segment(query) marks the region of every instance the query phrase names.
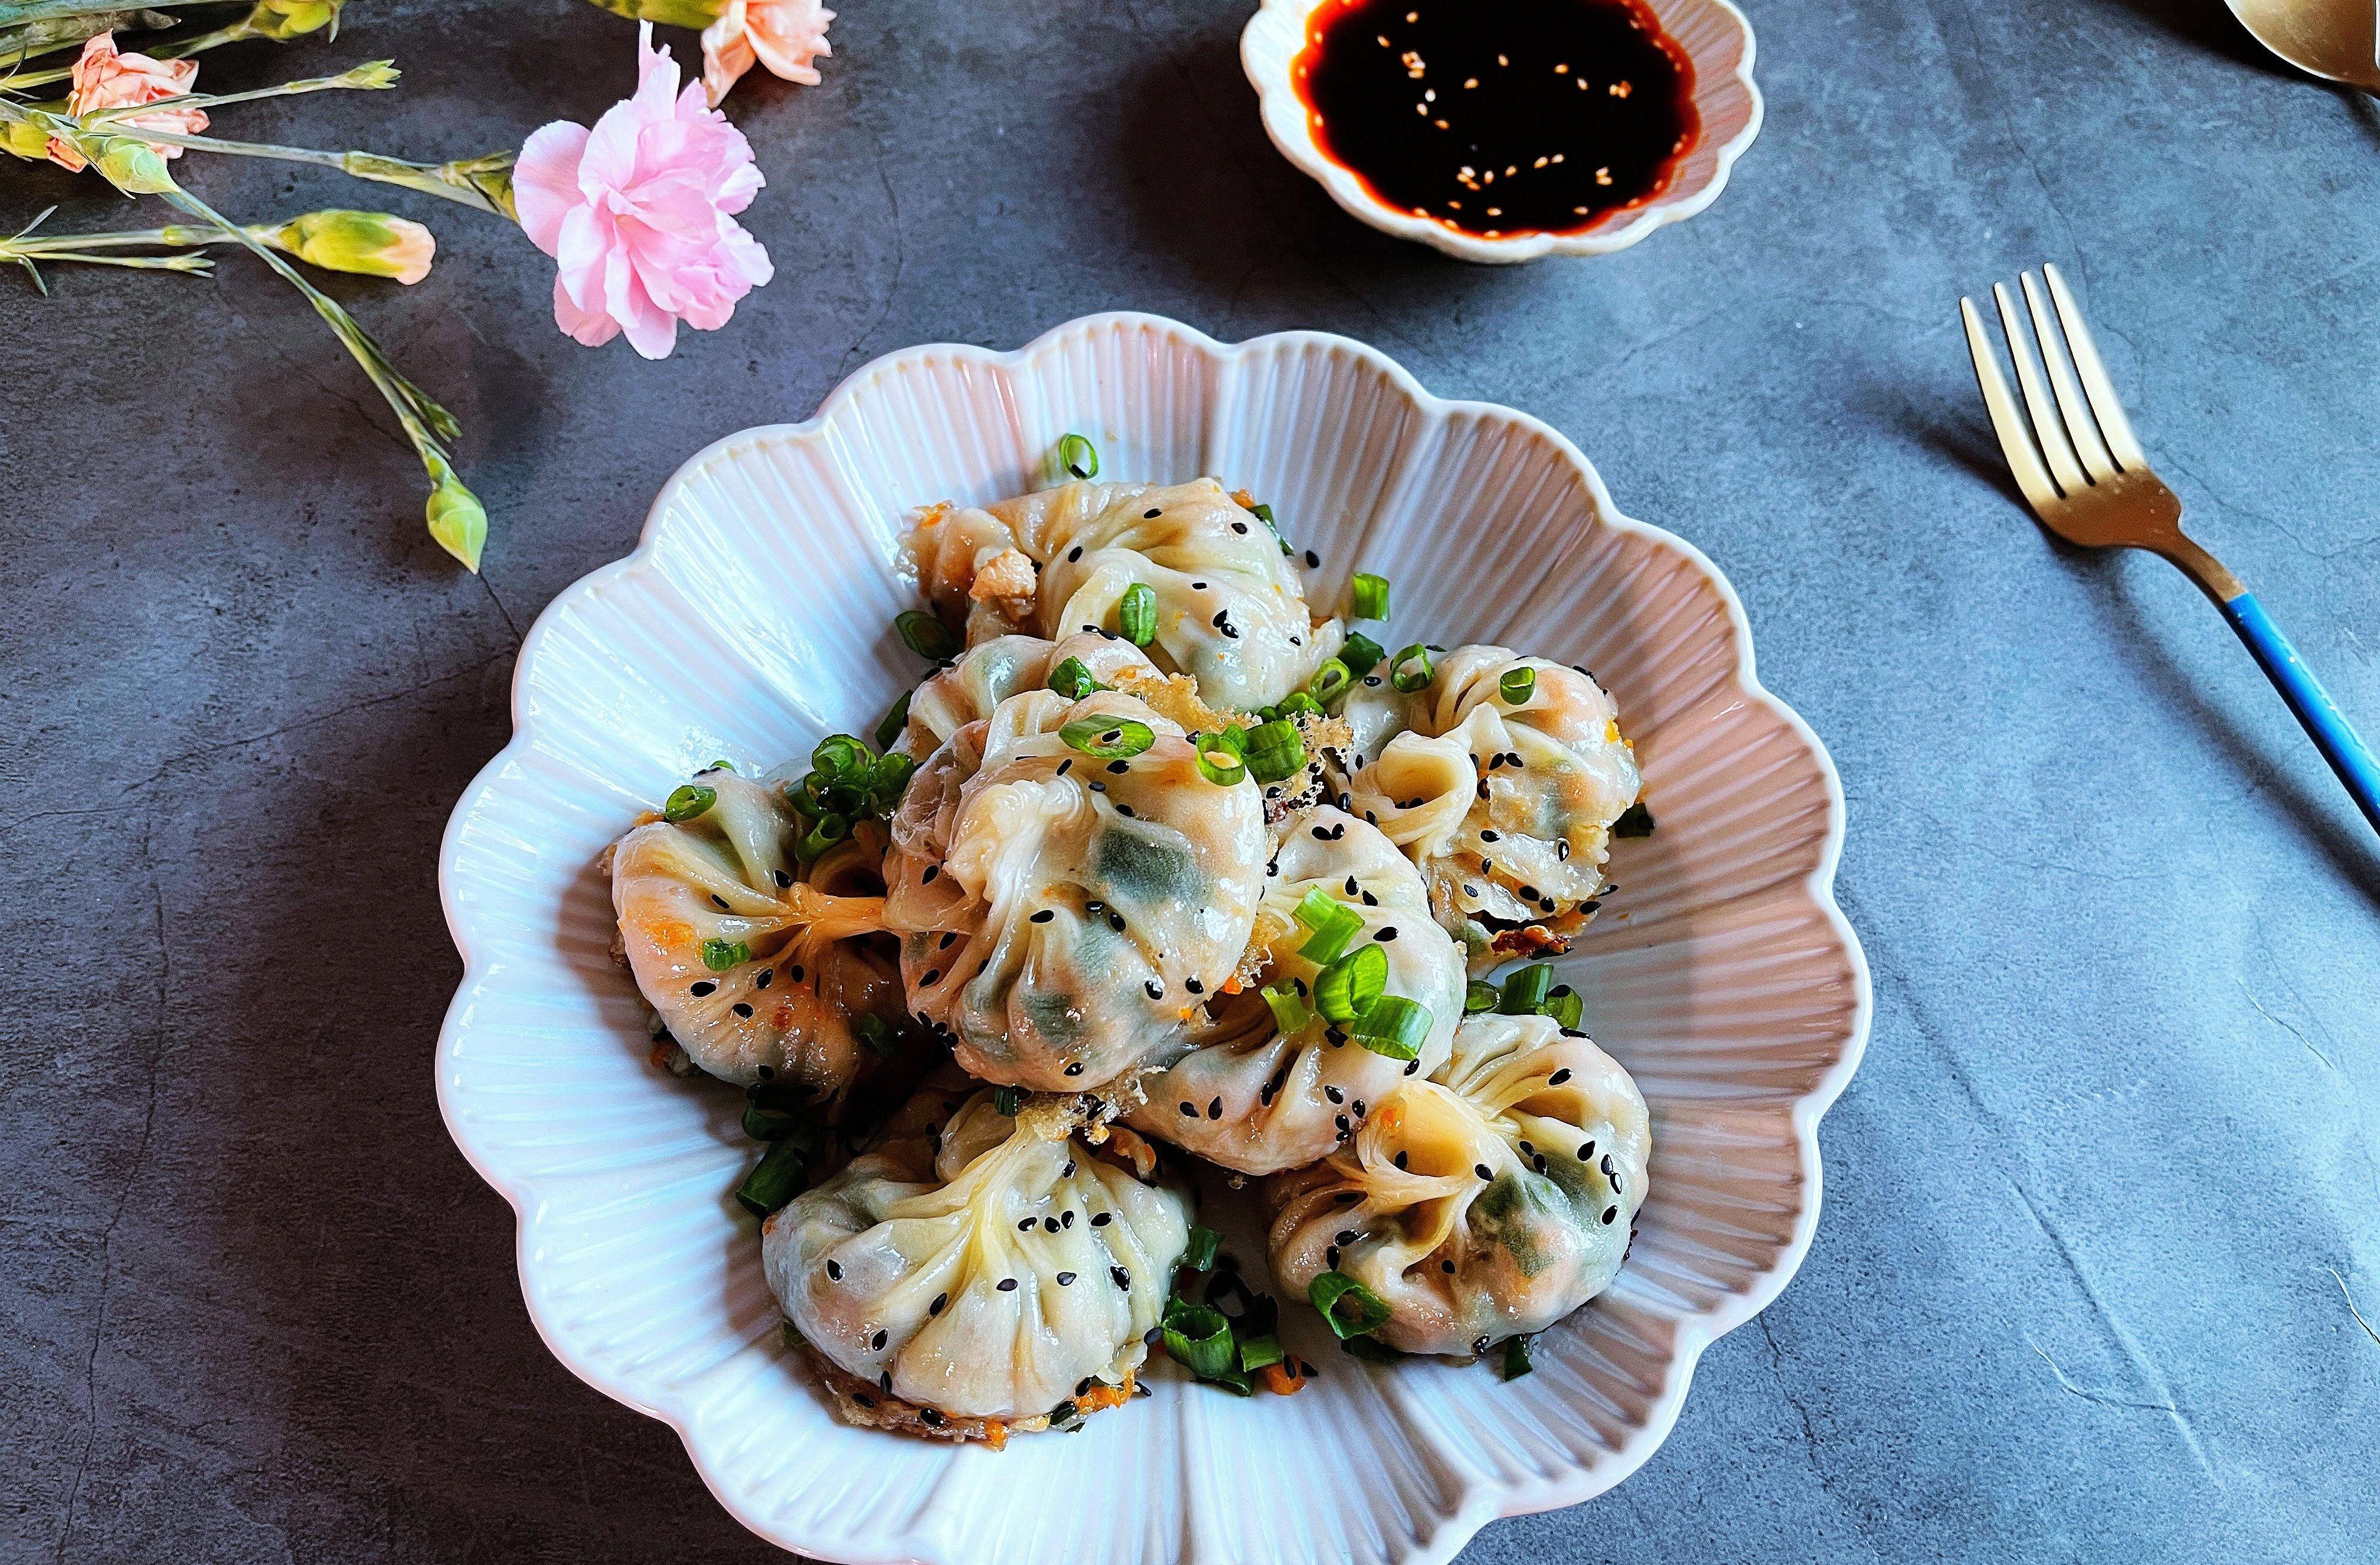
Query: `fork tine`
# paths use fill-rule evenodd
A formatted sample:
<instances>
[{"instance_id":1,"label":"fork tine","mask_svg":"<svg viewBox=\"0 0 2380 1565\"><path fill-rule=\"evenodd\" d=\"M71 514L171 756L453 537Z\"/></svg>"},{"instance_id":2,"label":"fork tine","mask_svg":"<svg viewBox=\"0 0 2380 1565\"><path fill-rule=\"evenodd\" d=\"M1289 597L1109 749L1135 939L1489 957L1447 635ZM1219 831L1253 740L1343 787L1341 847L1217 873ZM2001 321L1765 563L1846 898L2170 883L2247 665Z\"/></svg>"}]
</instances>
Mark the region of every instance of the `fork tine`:
<instances>
[{"instance_id":1,"label":"fork tine","mask_svg":"<svg viewBox=\"0 0 2380 1565\"><path fill-rule=\"evenodd\" d=\"M2037 514L2058 503L2059 498L2025 431L2024 424L2000 372L1976 309L1970 299L1962 296L1960 308L1972 358L1987 413L2020 490Z\"/></svg>"},{"instance_id":2,"label":"fork tine","mask_svg":"<svg viewBox=\"0 0 2380 1565\"><path fill-rule=\"evenodd\" d=\"M2053 263L2043 268L2056 310L2092 408L2116 462L2128 471L2144 470L2149 465L2134 436L2120 400L2107 376L2089 328L2058 267Z\"/></svg>"},{"instance_id":3,"label":"fork tine","mask_svg":"<svg viewBox=\"0 0 2380 1565\"><path fill-rule=\"evenodd\" d=\"M2087 481L2058 419L2033 358L2029 335L2018 318L2010 296L2003 285L1995 283L1993 290L2018 382L2040 450L2060 491L2070 496L2087 487Z\"/></svg>"},{"instance_id":4,"label":"fork tine","mask_svg":"<svg viewBox=\"0 0 2380 1565\"><path fill-rule=\"evenodd\" d=\"M2102 481L2114 478L2115 468L2068 364L2060 332L2052 324L2050 314L2031 273L2021 273L2021 285L2059 411L2086 471L2094 480Z\"/></svg>"}]
</instances>

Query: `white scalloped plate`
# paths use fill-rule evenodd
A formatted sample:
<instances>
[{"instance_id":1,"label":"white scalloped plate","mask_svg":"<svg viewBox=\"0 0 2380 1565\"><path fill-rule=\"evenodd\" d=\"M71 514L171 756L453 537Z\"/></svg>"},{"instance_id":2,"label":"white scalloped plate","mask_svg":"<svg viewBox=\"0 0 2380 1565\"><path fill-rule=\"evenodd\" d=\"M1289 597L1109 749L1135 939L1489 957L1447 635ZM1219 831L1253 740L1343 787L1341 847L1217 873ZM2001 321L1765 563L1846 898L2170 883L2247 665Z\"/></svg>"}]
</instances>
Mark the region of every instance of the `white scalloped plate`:
<instances>
[{"instance_id":1,"label":"white scalloped plate","mask_svg":"<svg viewBox=\"0 0 2380 1565\"><path fill-rule=\"evenodd\" d=\"M467 969L437 1048L439 1100L457 1146L519 1213L519 1278L534 1322L559 1359L597 1389L677 1428L706 1483L747 1527L789 1548L834 1561L1148 1565L1162 1561L1445 1561L1488 1519L1584 1501L1641 1466L1673 1425L1701 1350L1778 1295L1810 1244L1820 1203L1816 1122L1856 1068L1871 1013L1866 966L1831 893L1844 808L1832 764L1808 728L1757 684L1739 601L1699 552L1616 511L1595 470L1560 434L1511 409L1435 399L1377 351L1337 336L1290 333L1228 346L1162 318L1114 313L1070 322L1014 354L929 346L879 359L844 382L808 423L745 431L696 455L661 491L637 551L562 593L528 634L515 674L515 736L457 803L441 853L441 894ZM1106 475L1176 479L1214 473L1269 500L1297 547L1319 551L1316 601L1333 601L1358 564L1395 580L1399 634L1503 642L1589 666L1614 693L1643 762L1658 832L1616 847L1617 893L1563 970L1589 999L1588 1027L1634 1074L1653 1109L1656 1153L1636 1242L1614 1288L1545 1337L1535 1374L1507 1385L1487 1368L1421 1360L1378 1369L1331 1351L1311 1312L1292 1308L1285 1336L1325 1372L1297 1397L1241 1400L1157 1371L1154 1396L1094 1420L1085 1435L1021 1437L1002 1452L908 1440L837 1423L782 1341L752 1224L728 1196L747 1160L736 1092L653 1071L634 987L609 957L611 910L599 850L687 771L716 758L772 766L835 730L862 729L919 670L889 628L910 597L892 568L905 512L937 498L979 503L1026 488L1045 451L1070 429L1095 439ZM1242 1211L1220 1216L1241 1256L1262 1256Z\"/></svg>"}]
</instances>

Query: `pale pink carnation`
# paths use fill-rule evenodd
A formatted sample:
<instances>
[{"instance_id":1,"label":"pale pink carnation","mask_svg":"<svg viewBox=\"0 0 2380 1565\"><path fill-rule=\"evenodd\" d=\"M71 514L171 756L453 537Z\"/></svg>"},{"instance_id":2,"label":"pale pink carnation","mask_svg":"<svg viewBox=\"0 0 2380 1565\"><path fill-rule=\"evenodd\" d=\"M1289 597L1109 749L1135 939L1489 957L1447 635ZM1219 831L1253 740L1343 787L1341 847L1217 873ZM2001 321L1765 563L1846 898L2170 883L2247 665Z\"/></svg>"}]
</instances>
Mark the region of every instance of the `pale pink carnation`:
<instances>
[{"instance_id":1,"label":"pale pink carnation","mask_svg":"<svg viewBox=\"0 0 2380 1565\"><path fill-rule=\"evenodd\" d=\"M818 85L822 79L811 61L832 55L825 30L837 13L825 9L819 0L727 0L717 20L703 30L704 80L710 102L715 108L736 80L758 62L779 78L804 85Z\"/></svg>"},{"instance_id":2,"label":"pale pink carnation","mask_svg":"<svg viewBox=\"0 0 2380 1565\"><path fill-rule=\"evenodd\" d=\"M547 125L528 139L514 171L514 190L519 221L530 239L559 263L553 302L560 329L585 346L601 346L624 331L635 350L648 358L665 358L674 348L678 321L703 331L722 326L745 294L771 279L773 270L763 247L734 221L764 183L747 140L722 115L705 107L698 83L678 92L679 70L667 50L652 46L650 23L639 25L639 81L635 95L608 110L591 130L568 121Z\"/></svg>"},{"instance_id":3,"label":"pale pink carnation","mask_svg":"<svg viewBox=\"0 0 2380 1565\"><path fill-rule=\"evenodd\" d=\"M68 115L79 115L97 110L131 106L191 93L199 67L196 60L161 61L140 53L119 54L110 31L91 37L71 70L72 87L66 103ZM203 111L185 106L114 122L120 128L144 127L188 135L203 133L210 120ZM52 138L46 150L50 160L69 170L80 171L88 161L65 141ZM164 158L179 158L182 147L152 144Z\"/></svg>"}]
</instances>

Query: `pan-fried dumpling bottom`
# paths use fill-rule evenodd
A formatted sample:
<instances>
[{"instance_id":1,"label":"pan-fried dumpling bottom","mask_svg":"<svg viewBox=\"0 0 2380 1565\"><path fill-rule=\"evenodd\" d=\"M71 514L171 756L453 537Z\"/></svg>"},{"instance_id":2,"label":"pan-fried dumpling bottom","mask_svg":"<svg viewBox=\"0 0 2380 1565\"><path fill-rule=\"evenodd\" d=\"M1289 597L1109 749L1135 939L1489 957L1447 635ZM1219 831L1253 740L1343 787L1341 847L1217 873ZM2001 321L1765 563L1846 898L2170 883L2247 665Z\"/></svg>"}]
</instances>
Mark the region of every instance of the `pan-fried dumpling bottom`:
<instances>
[{"instance_id":1,"label":"pan-fried dumpling bottom","mask_svg":"<svg viewBox=\"0 0 2380 1565\"><path fill-rule=\"evenodd\" d=\"M1550 1017L1487 1014L1466 1019L1458 1029L1451 1059L1436 1079L1408 1082L1374 1111L1351 1146L1313 1168L1276 1177L1268 1187L1271 1272L1279 1286L1304 1296L1316 1276L1333 1268L1355 1279L1390 1307L1379 1339L1407 1353L1477 1354L1498 1341L1547 1328L1607 1287L1622 1263L1633 1217L1645 1198L1651 1140L1645 1104L1628 1074L1583 1034L1563 1032Z\"/></svg>"},{"instance_id":2,"label":"pan-fried dumpling bottom","mask_svg":"<svg viewBox=\"0 0 2380 1565\"><path fill-rule=\"evenodd\" d=\"M1560 952L1585 924L1601 888L1611 825L1637 798L1642 782L1632 748L1621 734L1612 700L1592 679L1572 668L1493 647L1467 646L1444 656L1427 688L1399 701L1367 684L1350 696L1345 714L1356 741L1348 787L1355 812L1370 816L1420 867L1441 924L1469 949L1474 971L1483 971L1512 956ZM1518 704L1504 698L1499 681L1524 668L1534 676L1529 695Z\"/></svg>"},{"instance_id":3,"label":"pan-fried dumpling bottom","mask_svg":"<svg viewBox=\"0 0 2380 1565\"><path fill-rule=\"evenodd\" d=\"M963 728L919 769L894 819L885 921L902 935L902 971L912 1013L949 1034L957 1062L981 1079L1054 1091L1094 1087L1145 1062L1161 1064L1180 1050L1201 995L1218 991L1241 960L1263 889L1266 840L1257 789L1217 786L1201 777L1183 730L1130 695L1109 689L1075 703L1045 688L1008 697L989 718ZM1155 737L1150 748L1128 758L1102 759L1068 746L1062 730L1075 721L1142 722Z\"/></svg>"},{"instance_id":4,"label":"pan-fried dumpling bottom","mask_svg":"<svg viewBox=\"0 0 2380 1565\"><path fill-rule=\"evenodd\" d=\"M692 779L717 795L709 810L684 821L653 820L629 831L612 850L613 896L625 952L639 989L694 1062L714 1076L747 1085L768 1074L797 1083L822 1098L841 1096L877 1059L856 1031L861 1017L874 1015L896 1030L905 1019L895 953L883 931L880 863L886 838L872 823L804 869L793 849L803 829L776 787L714 769ZM705 958L744 952L722 969Z\"/></svg>"},{"instance_id":5,"label":"pan-fried dumpling bottom","mask_svg":"<svg viewBox=\"0 0 2380 1565\"><path fill-rule=\"evenodd\" d=\"M1378 831L1326 805L1299 814L1282 825L1243 975L1256 973L1238 995L1208 1001L1213 1020L1192 1031L1193 1051L1148 1084L1148 1098L1129 1122L1232 1170L1260 1174L1313 1163L1348 1139L1402 1080L1432 1074L1446 1061L1463 1009L1466 984L1463 952L1435 925L1418 872ZM1297 953L1310 934L1293 912L1308 892L1318 889L1358 913L1364 923L1346 949L1375 942L1389 958L1385 992L1413 999L1429 1009L1433 1023L1416 1060L1408 1062L1370 1051L1317 1016L1293 1035L1283 1037L1259 988L1268 985L1308 1003L1318 966Z\"/></svg>"},{"instance_id":6,"label":"pan-fried dumpling bottom","mask_svg":"<svg viewBox=\"0 0 2380 1565\"><path fill-rule=\"evenodd\" d=\"M1187 1244L1192 1199L1179 1184L1145 1183L1112 1158L1128 1131L1095 1146L1105 1127L1085 1127L1087 1102L1075 1097L1029 1098L1014 1120L997 1111L993 1096L947 1069L896 1114L875 1146L763 1224L763 1270L784 1312L812 1348L856 1382L838 1389L856 1421L902 1425L904 1411L879 1399L910 1404L928 1433L1005 1435L951 1428L951 1420L1038 1421L1083 1394L1087 1379L1119 1385L1147 1356L1143 1337L1160 1319L1174 1269Z\"/></svg>"},{"instance_id":7,"label":"pan-fried dumpling bottom","mask_svg":"<svg viewBox=\"0 0 2380 1565\"><path fill-rule=\"evenodd\" d=\"M970 643L1017 629L1052 637L1091 627L1117 629L1117 605L1135 583L1148 585L1157 597L1156 639L1148 651L1161 669L1192 675L1208 700L1245 710L1272 704L1301 685L1341 640L1336 621L1318 627L1309 613L1301 581L1271 528L1232 499L1213 478L1179 485L1073 483L997 503L987 509L938 507L920 516L908 545L927 595L946 622L965 624Z\"/></svg>"}]
</instances>

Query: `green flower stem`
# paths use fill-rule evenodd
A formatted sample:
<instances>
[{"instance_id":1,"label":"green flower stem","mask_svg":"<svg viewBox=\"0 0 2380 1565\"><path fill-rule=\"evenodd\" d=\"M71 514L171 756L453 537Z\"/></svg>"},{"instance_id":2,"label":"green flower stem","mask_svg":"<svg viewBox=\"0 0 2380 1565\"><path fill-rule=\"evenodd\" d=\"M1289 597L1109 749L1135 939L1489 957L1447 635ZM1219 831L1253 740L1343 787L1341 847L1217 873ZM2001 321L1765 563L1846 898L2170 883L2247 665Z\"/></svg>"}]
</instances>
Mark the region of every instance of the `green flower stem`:
<instances>
[{"instance_id":1,"label":"green flower stem","mask_svg":"<svg viewBox=\"0 0 2380 1565\"><path fill-rule=\"evenodd\" d=\"M336 170L358 178L395 185L456 202L490 214L511 218L509 171L515 154L508 152L432 165L355 151L337 153L284 145L230 140L164 131L142 127L132 131L145 141L217 153L262 158ZM501 197L491 188L492 184L501 187Z\"/></svg>"},{"instance_id":2,"label":"green flower stem","mask_svg":"<svg viewBox=\"0 0 2380 1565\"><path fill-rule=\"evenodd\" d=\"M82 17L33 23L8 32L0 32L0 55L10 65L66 49L80 50L87 38L100 31L130 31L158 30L176 26L176 18L154 10L131 6Z\"/></svg>"},{"instance_id":3,"label":"green flower stem","mask_svg":"<svg viewBox=\"0 0 2380 1565\"><path fill-rule=\"evenodd\" d=\"M716 21L723 6L722 0L591 0L601 9L628 19L650 21L659 25L682 27L699 30Z\"/></svg>"},{"instance_id":4,"label":"green flower stem","mask_svg":"<svg viewBox=\"0 0 2380 1565\"><path fill-rule=\"evenodd\" d=\"M124 0L0 0L0 30L63 18L93 17L125 9ZM166 11L230 3L234 0L143 0L142 8Z\"/></svg>"},{"instance_id":5,"label":"green flower stem","mask_svg":"<svg viewBox=\"0 0 2380 1565\"><path fill-rule=\"evenodd\" d=\"M389 60L369 62L335 76L290 81L277 86L224 94L184 94L145 103L97 110L80 116L80 123L92 129L110 128L112 122L174 109L212 107L225 104L335 90L378 91L395 87L400 74Z\"/></svg>"}]
</instances>

